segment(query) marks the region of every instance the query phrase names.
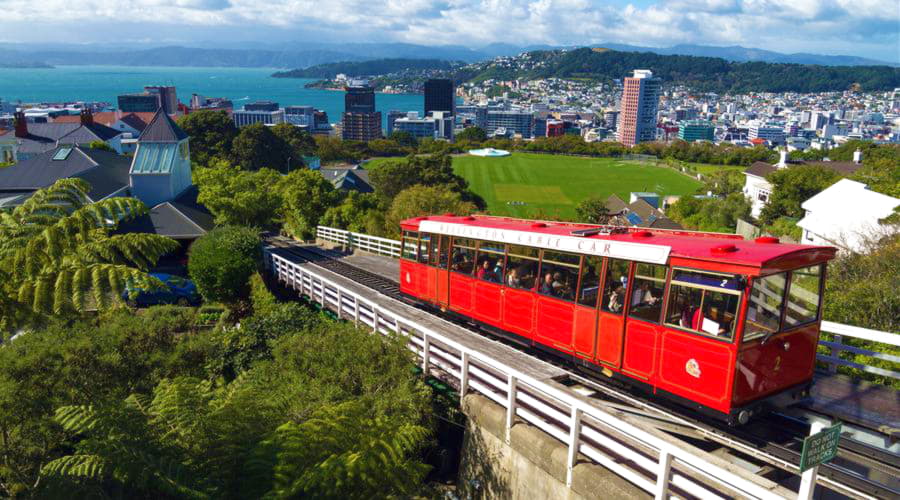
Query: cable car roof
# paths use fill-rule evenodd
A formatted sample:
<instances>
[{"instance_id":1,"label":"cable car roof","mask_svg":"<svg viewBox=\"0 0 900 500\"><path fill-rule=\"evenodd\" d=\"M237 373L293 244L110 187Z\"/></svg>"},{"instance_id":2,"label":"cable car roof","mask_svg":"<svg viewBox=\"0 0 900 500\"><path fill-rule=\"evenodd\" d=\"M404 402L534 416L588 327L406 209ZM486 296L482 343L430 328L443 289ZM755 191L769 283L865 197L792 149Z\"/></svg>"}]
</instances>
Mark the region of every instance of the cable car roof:
<instances>
[{"instance_id":1,"label":"cable car roof","mask_svg":"<svg viewBox=\"0 0 900 500\"><path fill-rule=\"evenodd\" d=\"M753 267L763 274L824 262L834 257L837 249L830 247L780 243L777 239L765 237L747 241L739 235L681 230L671 230L608 226L554 221L538 221L492 216L460 216L446 215L413 218L401 222L402 229L532 246L592 255L599 255L660 264L669 263L674 259L682 266L684 259Z\"/></svg>"}]
</instances>

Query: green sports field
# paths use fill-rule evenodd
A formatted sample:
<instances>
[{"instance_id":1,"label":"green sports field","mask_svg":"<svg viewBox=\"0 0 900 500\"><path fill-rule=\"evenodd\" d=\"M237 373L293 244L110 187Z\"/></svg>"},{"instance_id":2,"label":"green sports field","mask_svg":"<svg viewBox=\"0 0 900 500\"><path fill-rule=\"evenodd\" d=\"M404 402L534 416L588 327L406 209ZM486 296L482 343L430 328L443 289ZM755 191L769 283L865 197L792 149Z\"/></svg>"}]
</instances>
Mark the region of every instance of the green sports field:
<instances>
[{"instance_id":1,"label":"green sports field","mask_svg":"<svg viewBox=\"0 0 900 500\"><path fill-rule=\"evenodd\" d=\"M452 159L455 172L468 180L472 190L484 198L491 214L528 217L540 214L570 218L575 216L575 206L584 199L591 197L607 198L610 194L616 194L627 202L629 193L635 191L656 192L662 196L692 194L701 185L698 181L668 168L654 166L637 161L625 161L609 158L590 158L520 153L515 153L509 157L491 158L459 156Z\"/></svg>"}]
</instances>

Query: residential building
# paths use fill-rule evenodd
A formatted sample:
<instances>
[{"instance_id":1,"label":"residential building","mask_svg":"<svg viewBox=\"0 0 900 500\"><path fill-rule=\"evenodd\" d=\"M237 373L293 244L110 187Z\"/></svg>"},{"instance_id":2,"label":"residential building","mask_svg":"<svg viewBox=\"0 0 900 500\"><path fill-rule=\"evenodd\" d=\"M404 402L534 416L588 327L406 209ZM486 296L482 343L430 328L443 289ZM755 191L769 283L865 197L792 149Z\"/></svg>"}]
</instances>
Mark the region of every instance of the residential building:
<instances>
[{"instance_id":1,"label":"residential building","mask_svg":"<svg viewBox=\"0 0 900 500\"><path fill-rule=\"evenodd\" d=\"M428 79L424 85L424 111L426 116L436 111L444 112L450 115L454 115L456 111L455 98L455 89L453 80L449 79Z\"/></svg>"},{"instance_id":2,"label":"residential building","mask_svg":"<svg viewBox=\"0 0 900 500\"><path fill-rule=\"evenodd\" d=\"M489 136L495 135L499 129L505 129L507 135L517 134L526 139L533 137L534 117L534 113L530 111L520 110L489 110L487 113L485 130Z\"/></svg>"},{"instance_id":3,"label":"residential building","mask_svg":"<svg viewBox=\"0 0 900 500\"><path fill-rule=\"evenodd\" d=\"M40 154L56 148L58 139L80 127L80 123L30 123L26 118L24 112L15 112L14 130L0 133L0 138L6 138L7 142L13 137L16 143L16 155L19 162L23 161Z\"/></svg>"},{"instance_id":4,"label":"residential building","mask_svg":"<svg viewBox=\"0 0 900 500\"><path fill-rule=\"evenodd\" d=\"M80 127L73 130L62 136L57 140L57 144L65 144L88 145L94 142L101 142L105 143L111 147L119 154L123 154L123 146L122 141L124 133L102 124L95 122L91 110L82 110L80 117Z\"/></svg>"},{"instance_id":5,"label":"residential building","mask_svg":"<svg viewBox=\"0 0 900 500\"><path fill-rule=\"evenodd\" d=\"M265 125L276 125L285 122L285 114L284 110L278 109L276 103L273 111L269 105L255 103L246 105L243 110L237 110L232 113L232 118L236 127L240 128L249 125L257 123L261 123Z\"/></svg>"},{"instance_id":6,"label":"residential building","mask_svg":"<svg viewBox=\"0 0 900 500\"><path fill-rule=\"evenodd\" d=\"M658 205L659 196L654 193L631 193L631 203L626 203L616 195L610 195L605 204L608 212L609 220L606 224L625 226L640 227L656 229L684 229L681 225L669 218L660 210L651 203L655 201Z\"/></svg>"},{"instance_id":7,"label":"residential building","mask_svg":"<svg viewBox=\"0 0 900 500\"><path fill-rule=\"evenodd\" d=\"M353 81L345 89L345 110L342 116L341 136L345 140L368 141L382 137L381 120L381 113L375 110L375 99L374 88L363 81Z\"/></svg>"},{"instance_id":8,"label":"residential building","mask_svg":"<svg viewBox=\"0 0 900 500\"><path fill-rule=\"evenodd\" d=\"M886 228L880 224L879 220L891 215L896 207L900 206L900 199L869 190L865 184L844 178L802 203L801 207L805 210L805 216L796 224L803 230L801 243L815 245L835 245L845 251L856 252L865 252L867 243L885 234Z\"/></svg>"},{"instance_id":9,"label":"residential building","mask_svg":"<svg viewBox=\"0 0 900 500\"><path fill-rule=\"evenodd\" d=\"M618 128L618 140L626 146L631 147L640 142L656 140L657 116L661 86L661 79L653 77L651 70L634 70L633 76L624 79L624 86L620 106L620 114Z\"/></svg>"},{"instance_id":10,"label":"residential building","mask_svg":"<svg viewBox=\"0 0 900 500\"><path fill-rule=\"evenodd\" d=\"M618 120L620 112L618 111L612 110L604 112L603 119L605 124L608 129L615 130L617 129Z\"/></svg>"},{"instance_id":11,"label":"residential building","mask_svg":"<svg viewBox=\"0 0 900 500\"><path fill-rule=\"evenodd\" d=\"M744 195L751 201L751 215L758 218L763 208L767 203L772 192L772 185L767 181L767 176L781 168L788 168L800 165L819 165L837 172L845 176L853 174L862 166L860 154L856 154L853 162L811 161L790 161L788 151L781 151L779 162L774 165L759 161L754 163L744 172L745 178Z\"/></svg>"},{"instance_id":12,"label":"residential building","mask_svg":"<svg viewBox=\"0 0 900 500\"><path fill-rule=\"evenodd\" d=\"M349 167L332 167L320 168L319 172L338 189L347 190L354 190L363 193L370 193L375 190L371 185L369 179L369 172L359 165Z\"/></svg>"},{"instance_id":13,"label":"residential building","mask_svg":"<svg viewBox=\"0 0 900 500\"><path fill-rule=\"evenodd\" d=\"M715 127L711 122L703 120L690 120L679 123L678 136L679 139L689 142L694 142L699 140L714 141L715 137Z\"/></svg>"}]
</instances>

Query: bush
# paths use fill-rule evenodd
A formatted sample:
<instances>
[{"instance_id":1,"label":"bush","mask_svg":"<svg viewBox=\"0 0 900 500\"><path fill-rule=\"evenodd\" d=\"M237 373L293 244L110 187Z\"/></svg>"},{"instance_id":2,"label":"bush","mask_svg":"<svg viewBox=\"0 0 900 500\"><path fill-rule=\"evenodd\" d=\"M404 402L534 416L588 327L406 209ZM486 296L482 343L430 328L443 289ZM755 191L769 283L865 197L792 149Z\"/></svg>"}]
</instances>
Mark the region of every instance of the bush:
<instances>
[{"instance_id":1,"label":"bush","mask_svg":"<svg viewBox=\"0 0 900 500\"><path fill-rule=\"evenodd\" d=\"M266 314L271 312L277 307L279 303L277 299L269 290L265 282L259 273L254 273L250 279L250 298L254 314Z\"/></svg>"},{"instance_id":2,"label":"bush","mask_svg":"<svg viewBox=\"0 0 900 500\"><path fill-rule=\"evenodd\" d=\"M217 301L232 305L248 296L248 281L252 273L255 272L261 259L261 252L259 235L255 229L237 226L225 226L214 229L190 245L188 269L191 278L206 301Z\"/></svg>"}]
</instances>

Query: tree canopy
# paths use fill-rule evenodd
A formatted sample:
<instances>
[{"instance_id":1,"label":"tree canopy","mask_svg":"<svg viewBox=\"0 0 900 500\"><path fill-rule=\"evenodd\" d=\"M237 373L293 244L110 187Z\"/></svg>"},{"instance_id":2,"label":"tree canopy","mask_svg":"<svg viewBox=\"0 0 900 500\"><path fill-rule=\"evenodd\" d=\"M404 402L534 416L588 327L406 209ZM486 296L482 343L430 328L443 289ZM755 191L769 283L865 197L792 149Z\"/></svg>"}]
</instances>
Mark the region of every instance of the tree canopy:
<instances>
[{"instance_id":1,"label":"tree canopy","mask_svg":"<svg viewBox=\"0 0 900 500\"><path fill-rule=\"evenodd\" d=\"M772 184L772 192L767 203L760 213L760 220L765 224L770 224L780 217L789 217L798 219L804 216L804 212L801 206L802 203L831 185L842 177L841 175L832 169L819 165L813 164L811 165L800 165L789 168L779 169L768 175L767 180Z\"/></svg>"},{"instance_id":2,"label":"tree canopy","mask_svg":"<svg viewBox=\"0 0 900 500\"><path fill-rule=\"evenodd\" d=\"M276 171L265 168L255 171L247 171L223 161L217 161L209 168L200 169L194 172L194 178L199 190L198 201L208 208L215 218L217 224L243 225L267 228L274 224L282 202L279 191L275 188L282 177Z\"/></svg>"},{"instance_id":3,"label":"tree canopy","mask_svg":"<svg viewBox=\"0 0 900 500\"><path fill-rule=\"evenodd\" d=\"M292 153L291 146L268 127L259 122L241 128L232 145L230 159L233 164L238 165L247 170L258 170L262 168L267 168L285 172L289 170L288 159Z\"/></svg>"},{"instance_id":4,"label":"tree canopy","mask_svg":"<svg viewBox=\"0 0 900 500\"><path fill-rule=\"evenodd\" d=\"M238 226L220 226L197 239L189 249L188 271L200 294L209 302L218 302L233 303L246 298L249 292L248 285L250 277L257 269L261 256L261 243L257 229Z\"/></svg>"},{"instance_id":5,"label":"tree canopy","mask_svg":"<svg viewBox=\"0 0 900 500\"><path fill-rule=\"evenodd\" d=\"M237 137L238 131L231 117L223 110L198 110L190 113L179 118L178 125L190 138L190 145L192 161L201 166L208 166L212 160L217 159L223 160L229 157L233 140Z\"/></svg>"}]
</instances>

